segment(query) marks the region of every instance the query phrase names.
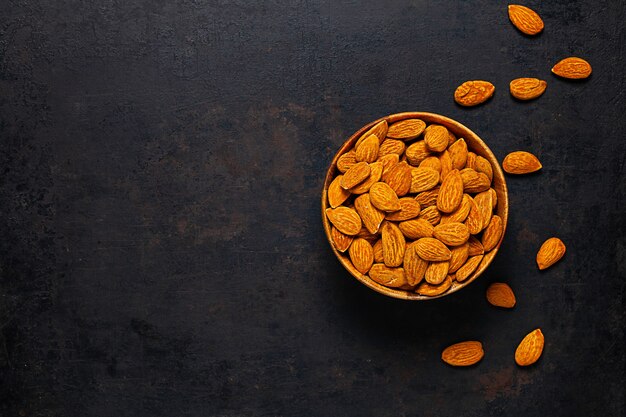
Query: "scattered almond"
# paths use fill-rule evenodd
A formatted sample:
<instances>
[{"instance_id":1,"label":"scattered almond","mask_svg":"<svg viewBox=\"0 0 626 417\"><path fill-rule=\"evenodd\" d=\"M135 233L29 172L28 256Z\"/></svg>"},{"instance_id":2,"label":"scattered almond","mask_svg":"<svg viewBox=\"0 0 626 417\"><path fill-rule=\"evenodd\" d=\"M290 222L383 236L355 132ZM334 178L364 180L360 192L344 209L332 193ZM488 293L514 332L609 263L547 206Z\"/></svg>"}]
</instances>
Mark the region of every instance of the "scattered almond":
<instances>
[{"instance_id":1,"label":"scattered almond","mask_svg":"<svg viewBox=\"0 0 626 417\"><path fill-rule=\"evenodd\" d=\"M494 85L486 81L476 80L474 81L466 81L457 88L454 94L454 98L457 103L463 106L475 106L488 100L494 93L495 89Z\"/></svg>"},{"instance_id":2,"label":"scattered almond","mask_svg":"<svg viewBox=\"0 0 626 417\"><path fill-rule=\"evenodd\" d=\"M533 10L527 7L519 5L509 5L508 8L509 17L514 26L523 33L529 35L535 35L539 33L543 30L544 24L540 16Z\"/></svg>"},{"instance_id":3,"label":"scattered almond","mask_svg":"<svg viewBox=\"0 0 626 417\"><path fill-rule=\"evenodd\" d=\"M537 254L536 259L537 264L540 270L544 270L553 265L561 259L565 254L566 248L563 242L559 238L553 237L545 241L540 248Z\"/></svg>"},{"instance_id":4,"label":"scattered almond","mask_svg":"<svg viewBox=\"0 0 626 417\"><path fill-rule=\"evenodd\" d=\"M553 73L561 77L569 79L584 79L589 77L592 72L592 67L586 60L576 57L569 57L558 62L552 69Z\"/></svg>"},{"instance_id":5,"label":"scattered almond","mask_svg":"<svg viewBox=\"0 0 626 417\"><path fill-rule=\"evenodd\" d=\"M527 335L526 335L518 346L515 352L515 361L520 366L528 366L534 364L540 357L542 353L544 345L544 336L540 329L536 329Z\"/></svg>"},{"instance_id":6,"label":"scattered almond","mask_svg":"<svg viewBox=\"0 0 626 417\"><path fill-rule=\"evenodd\" d=\"M510 92L512 96L519 100L529 100L537 98L545 92L547 85L546 81L535 78L519 78L511 81L510 84Z\"/></svg>"},{"instance_id":7,"label":"scattered almond","mask_svg":"<svg viewBox=\"0 0 626 417\"><path fill-rule=\"evenodd\" d=\"M442 353L441 358L446 363L453 366L470 366L479 362L484 356L483 348L481 343L477 341L466 341L464 342L456 343L446 348Z\"/></svg>"},{"instance_id":8,"label":"scattered almond","mask_svg":"<svg viewBox=\"0 0 626 417\"><path fill-rule=\"evenodd\" d=\"M503 160L502 165L504 171L510 174L526 174L538 171L542 168L542 165L537 157L528 152L522 151L516 151L508 154Z\"/></svg>"},{"instance_id":9,"label":"scattered almond","mask_svg":"<svg viewBox=\"0 0 626 417\"><path fill-rule=\"evenodd\" d=\"M503 283L496 283L491 284L487 289L486 293L486 297L489 303L497 307L508 308L513 308L516 303L516 299L514 294L511 288L507 284Z\"/></svg>"}]
</instances>

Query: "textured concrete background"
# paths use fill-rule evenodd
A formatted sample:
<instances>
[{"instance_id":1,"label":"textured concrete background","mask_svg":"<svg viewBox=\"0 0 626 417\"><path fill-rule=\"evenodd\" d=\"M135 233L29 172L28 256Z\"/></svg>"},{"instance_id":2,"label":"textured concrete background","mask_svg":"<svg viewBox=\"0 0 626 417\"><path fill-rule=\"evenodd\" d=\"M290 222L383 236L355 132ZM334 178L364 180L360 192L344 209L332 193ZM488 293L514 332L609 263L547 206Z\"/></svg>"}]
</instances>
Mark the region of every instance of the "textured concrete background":
<instances>
[{"instance_id":1,"label":"textured concrete background","mask_svg":"<svg viewBox=\"0 0 626 417\"><path fill-rule=\"evenodd\" d=\"M498 416L624 416L625 150L625 4L621 1L529 1L545 19L546 32L533 39L519 34L508 21L506 3L486 0L328 1L5 0L0 7L0 416ZM319 196L326 167L343 140L362 125L386 114L408 110L433 111L457 119L482 136L500 160L512 150L525 149L539 156L545 167L538 175L509 178L511 217L503 247L488 273L468 288L443 300L417 304L386 298L357 283L342 269L326 243L320 220ZM470 369L451 369L438 360L443 347L464 339L482 340L487 354L481 364ZM462 109L452 102L455 86L468 79L486 79L496 84L496 96L482 108ZM543 359L529 370L515 367L512 354L520 339L536 326L547 336ZM593 64L593 77L583 82L567 82L550 75L551 65L568 55L581 55ZM530 103L515 102L507 92L510 79L532 75L548 80L546 95ZM533 256L544 239L554 234L565 240L569 252L560 264L540 274ZM519 303L512 312L493 309L484 301L484 288L495 279L511 283Z\"/></svg>"}]
</instances>

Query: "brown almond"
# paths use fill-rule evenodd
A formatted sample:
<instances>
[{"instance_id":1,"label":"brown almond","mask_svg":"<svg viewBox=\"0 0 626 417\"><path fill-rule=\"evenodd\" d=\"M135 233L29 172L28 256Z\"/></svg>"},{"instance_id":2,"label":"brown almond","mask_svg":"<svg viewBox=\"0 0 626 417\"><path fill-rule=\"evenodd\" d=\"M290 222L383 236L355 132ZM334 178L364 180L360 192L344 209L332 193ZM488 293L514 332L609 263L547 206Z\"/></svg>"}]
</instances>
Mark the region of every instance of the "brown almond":
<instances>
[{"instance_id":1,"label":"brown almond","mask_svg":"<svg viewBox=\"0 0 626 417\"><path fill-rule=\"evenodd\" d=\"M374 260L374 254L372 245L366 240L362 238L356 238L352 243L349 248L349 256L353 265L357 270L363 274L367 273L373 264Z\"/></svg>"},{"instance_id":2,"label":"brown almond","mask_svg":"<svg viewBox=\"0 0 626 417\"><path fill-rule=\"evenodd\" d=\"M432 168L428 168L424 167L421 168L410 168L411 178L411 183L409 191L412 193L418 193L429 190L433 188L438 185L439 179L439 172Z\"/></svg>"},{"instance_id":3,"label":"brown almond","mask_svg":"<svg viewBox=\"0 0 626 417\"><path fill-rule=\"evenodd\" d=\"M396 221L403 221L407 220L412 219L418 216L420 212L420 206L418 202L414 198L410 197L399 198L401 209L395 212L387 213L385 217L387 220Z\"/></svg>"},{"instance_id":4,"label":"brown almond","mask_svg":"<svg viewBox=\"0 0 626 417\"><path fill-rule=\"evenodd\" d=\"M466 243L470 236L469 231L463 223L455 222L449 222L451 223L440 224L434 227L433 236L448 246L458 246Z\"/></svg>"},{"instance_id":5,"label":"brown almond","mask_svg":"<svg viewBox=\"0 0 626 417\"><path fill-rule=\"evenodd\" d=\"M441 183L445 178L453 169L451 157L449 151L446 150L439 155L440 165L441 165L440 178Z\"/></svg>"},{"instance_id":6,"label":"brown almond","mask_svg":"<svg viewBox=\"0 0 626 417\"><path fill-rule=\"evenodd\" d=\"M470 168L464 168L460 173L462 179L463 187L464 191L468 193L479 193L487 190L490 188L491 182L487 176L483 173L478 172Z\"/></svg>"},{"instance_id":7,"label":"brown almond","mask_svg":"<svg viewBox=\"0 0 626 417\"><path fill-rule=\"evenodd\" d=\"M439 187L428 191L422 192L415 197L415 200L419 203L421 207L424 207L436 205L436 203L439 191Z\"/></svg>"},{"instance_id":8,"label":"brown almond","mask_svg":"<svg viewBox=\"0 0 626 417\"><path fill-rule=\"evenodd\" d=\"M442 152L447 148L449 139L448 130L443 126L438 125L434 126L430 125L426 130L424 134L424 141L426 145L431 151L438 152Z\"/></svg>"},{"instance_id":9,"label":"brown almond","mask_svg":"<svg viewBox=\"0 0 626 417\"><path fill-rule=\"evenodd\" d=\"M428 206L430 207L423 208L420 212L418 219L423 219L428 221L431 225L435 226L439 224L441 219L440 213L436 206Z\"/></svg>"},{"instance_id":10,"label":"brown almond","mask_svg":"<svg viewBox=\"0 0 626 417\"><path fill-rule=\"evenodd\" d=\"M382 143L379 148L378 158L386 155L393 154L402 155L406 149L406 145L403 141L395 139L387 138Z\"/></svg>"},{"instance_id":11,"label":"brown almond","mask_svg":"<svg viewBox=\"0 0 626 417\"><path fill-rule=\"evenodd\" d=\"M449 274L440 285L432 285L425 281L423 282L417 287L416 292L420 295L434 297L442 294L449 290L452 284L452 278Z\"/></svg>"},{"instance_id":12,"label":"brown almond","mask_svg":"<svg viewBox=\"0 0 626 417\"><path fill-rule=\"evenodd\" d=\"M468 155L466 163L465 168L470 168L476 170L476 163L475 163L477 155L474 152L468 151Z\"/></svg>"},{"instance_id":13,"label":"brown almond","mask_svg":"<svg viewBox=\"0 0 626 417\"><path fill-rule=\"evenodd\" d=\"M378 239L379 239L379 235L371 233L365 226L363 226L357 235L353 236L356 238L362 238L366 240L372 244Z\"/></svg>"},{"instance_id":14,"label":"brown almond","mask_svg":"<svg viewBox=\"0 0 626 417\"><path fill-rule=\"evenodd\" d=\"M485 158L477 154L476 159L476 168L475 170L476 172L485 174L489 180L490 184L493 179L493 169L489 161Z\"/></svg>"},{"instance_id":15,"label":"brown almond","mask_svg":"<svg viewBox=\"0 0 626 417\"><path fill-rule=\"evenodd\" d=\"M544 336L539 328L532 331L532 332L525 336L518 346L515 352L515 361L520 366L528 366L534 364L540 357L542 353L545 341L544 340Z\"/></svg>"},{"instance_id":16,"label":"brown almond","mask_svg":"<svg viewBox=\"0 0 626 417\"><path fill-rule=\"evenodd\" d=\"M338 230L344 234L351 236L358 234L361 229L361 219L354 209L343 206L335 208L326 208L325 213L329 220Z\"/></svg>"},{"instance_id":17,"label":"brown almond","mask_svg":"<svg viewBox=\"0 0 626 417\"><path fill-rule=\"evenodd\" d=\"M454 169L445 177L440 188L437 200L437 207L441 212L450 213L456 210L459 206L462 200L463 194L463 181L459 171Z\"/></svg>"},{"instance_id":18,"label":"brown almond","mask_svg":"<svg viewBox=\"0 0 626 417\"><path fill-rule=\"evenodd\" d=\"M407 140L415 139L416 138L423 133L426 127L426 123L419 119L407 119L391 124L387 133L388 137L396 139Z\"/></svg>"},{"instance_id":19,"label":"brown almond","mask_svg":"<svg viewBox=\"0 0 626 417\"><path fill-rule=\"evenodd\" d=\"M513 25L524 34L529 35L535 35L541 32L544 28L544 24L540 16L533 10L527 7L520 5L508 5L508 11L509 17Z\"/></svg>"},{"instance_id":20,"label":"brown almond","mask_svg":"<svg viewBox=\"0 0 626 417\"><path fill-rule=\"evenodd\" d=\"M470 197L468 198L469 204L470 209L467 217L464 222L471 235L479 234L483 227L481 212L474 199ZM491 211L489 211L489 216L491 216Z\"/></svg>"},{"instance_id":21,"label":"brown almond","mask_svg":"<svg viewBox=\"0 0 626 417\"><path fill-rule=\"evenodd\" d=\"M491 284L487 289L486 293L486 297L489 303L496 307L509 308L513 308L516 303L516 299L514 294L510 286L505 283L500 283L496 282Z\"/></svg>"},{"instance_id":22,"label":"brown almond","mask_svg":"<svg viewBox=\"0 0 626 417\"><path fill-rule=\"evenodd\" d=\"M469 243L465 243L465 244L454 247L451 250L451 256L449 268L449 273L451 274L456 272L460 267L464 265L467 260L469 256Z\"/></svg>"},{"instance_id":23,"label":"brown almond","mask_svg":"<svg viewBox=\"0 0 626 417\"><path fill-rule=\"evenodd\" d=\"M468 254L470 257L479 255L483 255L485 252L481 242L474 236L470 236L468 240L469 248L469 250Z\"/></svg>"},{"instance_id":24,"label":"brown almond","mask_svg":"<svg viewBox=\"0 0 626 417\"><path fill-rule=\"evenodd\" d=\"M379 157L379 162L381 162L383 166L382 174L381 179L387 173L389 172L389 169L396 165L399 161L399 155L395 154L390 154Z\"/></svg>"},{"instance_id":25,"label":"brown almond","mask_svg":"<svg viewBox=\"0 0 626 417\"><path fill-rule=\"evenodd\" d=\"M353 188L349 190L352 194L362 194L368 192L371 186L375 183L379 181L382 175L383 166L381 162L375 162L370 165L370 174L368 178Z\"/></svg>"},{"instance_id":26,"label":"brown almond","mask_svg":"<svg viewBox=\"0 0 626 417\"><path fill-rule=\"evenodd\" d=\"M484 256L482 255L478 255L476 256L472 256L466 261L464 265L459 268L455 274L457 282L462 282L472 275L479 265L482 260Z\"/></svg>"},{"instance_id":27,"label":"brown almond","mask_svg":"<svg viewBox=\"0 0 626 417\"><path fill-rule=\"evenodd\" d=\"M476 80L472 81L466 81L457 88L454 94L454 98L457 103L463 106L475 106L488 100L494 93L495 89L494 85L489 82L480 80Z\"/></svg>"},{"instance_id":28,"label":"brown almond","mask_svg":"<svg viewBox=\"0 0 626 417\"><path fill-rule=\"evenodd\" d=\"M385 218L385 213L373 206L370 199L370 194L366 193L366 194L361 195L354 200L354 206L364 225L371 234L376 234L379 230L380 226Z\"/></svg>"},{"instance_id":29,"label":"brown almond","mask_svg":"<svg viewBox=\"0 0 626 417\"><path fill-rule=\"evenodd\" d=\"M349 198L351 194L350 191L346 190L341 187L342 175L338 175L331 183L328 188L327 194L329 203L332 208L335 208L339 206Z\"/></svg>"},{"instance_id":30,"label":"brown almond","mask_svg":"<svg viewBox=\"0 0 626 417\"><path fill-rule=\"evenodd\" d=\"M381 143L386 136L388 129L388 124L386 120L377 123L360 137L355 145L355 149L359 146L361 142L373 134L377 136Z\"/></svg>"},{"instance_id":31,"label":"brown almond","mask_svg":"<svg viewBox=\"0 0 626 417\"><path fill-rule=\"evenodd\" d=\"M419 168L430 168L436 170L439 174L441 170L441 163L438 157L436 156L430 156L425 159L419 164Z\"/></svg>"},{"instance_id":32,"label":"brown almond","mask_svg":"<svg viewBox=\"0 0 626 417\"><path fill-rule=\"evenodd\" d=\"M547 82L536 78L519 78L511 81L510 84L510 92L512 96L519 100L529 100L537 98L543 94L547 87Z\"/></svg>"},{"instance_id":33,"label":"brown almond","mask_svg":"<svg viewBox=\"0 0 626 417\"><path fill-rule=\"evenodd\" d=\"M564 256L566 252L566 248L563 242L559 238L553 237L545 241L540 248L537 254L536 259L537 264L540 270L544 270L553 265L557 262Z\"/></svg>"},{"instance_id":34,"label":"brown almond","mask_svg":"<svg viewBox=\"0 0 626 417\"><path fill-rule=\"evenodd\" d=\"M334 247L340 252L344 252L348 249L354 238L353 236L348 236L340 232L336 227L332 226L331 229L331 236L333 243Z\"/></svg>"},{"instance_id":35,"label":"brown almond","mask_svg":"<svg viewBox=\"0 0 626 417\"><path fill-rule=\"evenodd\" d=\"M401 206L398 197L392 188L386 182L377 182L370 187L369 194L371 203L378 209L386 212L393 211L397 211L401 209Z\"/></svg>"},{"instance_id":36,"label":"brown almond","mask_svg":"<svg viewBox=\"0 0 626 417\"><path fill-rule=\"evenodd\" d=\"M432 155L426 144L424 140L419 141L415 142L407 147L405 154L409 163L414 166L418 166L423 160Z\"/></svg>"},{"instance_id":37,"label":"brown almond","mask_svg":"<svg viewBox=\"0 0 626 417\"><path fill-rule=\"evenodd\" d=\"M434 229L433 225L425 219L411 219L413 220L404 221L399 224L399 228L406 238L414 240L424 237L432 237Z\"/></svg>"},{"instance_id":38,"label":"brown almond","mask_svg":"<svg viewBox=\"0 0 626 417\"><path fill-rule=\"evenodd\" d=\"M387 183L399 197L406 195L410 190L412 178L411 177L411 168L405 161L401 161L390 169L387 175L383 176L383 181Z\"/></svg>"},{"instance_id":39,"label":"brown almond","mask_svg":"<svg viewBox=\"0 0 626 417\"><path fill-rule=\"evenodd\" d=\"M592 67L586 60L576 57L569 57L560 61L553 67L551 71L558 76L569 79L584 79L590 76L592 72Z\"/></svg>"},{"instance_id":40,"label":"brown almond","mask_svg":"<svg viewBox=\"0 0 626 417\"><path fill-rule=\"evenodd\" d=\"M443 261L439 262L433 262L429 263L425 273L425 280L430 284L435 285L439 285L445 280L448 275L449 265L449 261Z\"/></svg>"},{"instance_id":41,"label":"brown almond","mask_svg":"<svg viewBox=\"0 0 626 417\"><path fill-rule=\"evenodd\" d=\"M466 164L468 153L468 149L465 140L462 138L454 142L448 149L448 150L452 164L452 168L460 170L464 168Z\"/></svg>"},{"instance_id":42,"label":"brown almond","mask_svg":"<svg viewBox=\"0 0 626 417\"><path fill-rule=\"evenodd\" d=\"M486 252L490 251L496 247L500 241L503 231L503 223L501 218L497 215L493 215L488 225L485 229L483 233L482 242L483 247Z\"/></svg>"},{"instance_id":43,"label":"brown almond","mask_svg":"<svg viewBox=\"0 0 626 417\"><path fill-rule=\"evenodd\" d=\"M490 191L486 191L478 194L474 197L474 201L479 210L481 221L481 226L483 229L488 226L492 216L493 211L493 207L492 202L493 195Z\"/></svg>"},{"instance_id":44,"label":"brown almond","mask_svg":"<svg viewBox=\"0 0 626 417\"><path fill-rule=\"evenodd\" d=\"M390 267L397 267L401 265L403 261L406 248L406 242L404 236L397 225L391 222L385 222L382 227L382 243L384 263Z\"/></svg>"},{"instance_id":45,"label":"brown almond","mask_svg":"<svg viewBox=\"0 0 626 417\"><path fill-rule=\"evenodd\" d=\"M380 145L379 138L375 135L370 135L357 146L355 150L356 154L356 162L364 162L371 163L375 161L378 157Z\"/></svg>"},{"instance_id":46,"label":"brown almond","mask_svg":"<svg viewBox=\"0 0 626 417\"><path fill-rule=\"evenodd\" d=\"M491 188L487 191L491 193L492 197L492 207L495 209L497 205L497 192L492 188Z\"/></svg>"},{"instance_id":47,"label":"brown almond","mask_svg":"<svg viewBox=\"0 0 626 417\"><path fill-rule=\"evenodd\" d=\"M402 268L392 268L388 267L384 264L378 263L372 265L369 271L369 277L376 282L380 284L385 286L394 288L401 287L407 283L405 276L404 269Z\"/></svg>"},{"instance_id":48,"label":"brown almond","mask_svg":"<svg viewBox=\"0 0 626 417\"><path fill-rule=\"evenodd\" d=\"M406 279L409 285L414 286L420 283L424 277L426 270L428 266L428 262L420 258L415 251L415 241L406 247L403 265Z\"/></svg>"},{"instance_id":49,"label":"brown almond","mask_svg":"<svg viewBox=\"0 0 626 417\"><path fill-rule=\"evenodd\" d=\"M471 208L470 204L471 198L468 194L464 194L461 203L457 209L453 212L449 214L443 215L441 218L441 224L449 223L453 222L457 222L461 223L465 221L465 220L469 214Z\"/></svg>"},{"instance_id":50,"label":"brown almond","mask_svg":"<svg viewBox=\"0 0 626 417\"><path fill-rule=\"evenodd\" d=\"M437 239L433 238L421 238L416 241L415 248L418 255L421 258L427 261L449 261L451 257L451 252L442 242Z\"/></svg>"},{"instance_id":51,"label":"brown almond","mask_svg":"<svg viewBox=\"0 0 626 417\"><path fill-rule=\"evenodd\" d=\"M345 153L338 158L337 165L338 170L342 173L347 172L351 167L357 163L356 158L356 151L350 151Z\"/></svg>"},{"instance_id":52,"label":"brown almond","mask_svg":"<svg viewBox=\"0 0 626 417\"><path fill-rule=\"evenodd\" d=\"M374 262L377 263L383 263L384 261L383 253L382 248L382 239L377 239L373 245Z\"/></svg>"},{"instance_id":53,"label":"brown almond","mask_svg":"<svg viewBox=\"0 0 626 417\"><path fill-rule=\"evenodd\" d=\"M483 348L481 343L477 341L466 341L454 344L446 348L442 353L441 357L444 362L453 366L470 366L479 362L484 356Z\"/></svg>"},{"instance_id":54,"label":"brown almond","mask_svg":"<svg viewBox=\"0 0 626 417\"><path fill-rule=\"evenodd\" d=\"M542 165L537 157L528 152L522 151L515 151L507 155L502 162L502 166L505 171L510 174L526 174L538 171L542 168Z\"/></svg>"},{"instance_id":55,"label":"brown almond","mask_svg":"<svg viewBox=\"0 0 626 417\"><path fill-rule=\"evenodd\" d=\"M448 137L449 135L448 142L448 146L451 146L457 139L457 138L452 132L448 130Z\"/></svg>"},{"instance_id":56,"label":"brown almond","mask_svg":"<svg viewBox=\"0 0 626 417\"><path fill-rule=\"evenodd\" d=\"M341 183L341 187L347 190L352 188L364 181L368 178L371 172L371 168L367 162L358 162L349 169L343 176Z\"/></svg>"}]
</instances>

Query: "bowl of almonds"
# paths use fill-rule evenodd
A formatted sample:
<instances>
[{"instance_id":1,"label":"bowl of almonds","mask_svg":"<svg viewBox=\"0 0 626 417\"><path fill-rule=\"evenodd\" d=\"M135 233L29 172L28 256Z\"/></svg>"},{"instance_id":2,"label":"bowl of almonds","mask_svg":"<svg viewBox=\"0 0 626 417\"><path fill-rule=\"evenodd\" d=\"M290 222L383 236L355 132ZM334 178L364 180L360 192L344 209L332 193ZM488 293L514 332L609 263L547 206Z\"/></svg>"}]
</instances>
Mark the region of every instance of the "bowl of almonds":
<instances>
[{"instance_id":1,"label":"bowl of almonds","mask_svg":"<svg viewBox=\"0 0 626 417\"><path fill-rule=\"evenodd\" d=\"M328 241L341 264L360 282L384 295L407 300L426 300L450 294L469 284L482 274L496 255L505 233L508 217L508 195L504 175L494 155L483 141L467 127L449 118L437 114L420 112L405 112L391 115L372 122L361 128L344 143L335 156L327 172L322 193L322 221Z\"/></svg>"}]
</instances>

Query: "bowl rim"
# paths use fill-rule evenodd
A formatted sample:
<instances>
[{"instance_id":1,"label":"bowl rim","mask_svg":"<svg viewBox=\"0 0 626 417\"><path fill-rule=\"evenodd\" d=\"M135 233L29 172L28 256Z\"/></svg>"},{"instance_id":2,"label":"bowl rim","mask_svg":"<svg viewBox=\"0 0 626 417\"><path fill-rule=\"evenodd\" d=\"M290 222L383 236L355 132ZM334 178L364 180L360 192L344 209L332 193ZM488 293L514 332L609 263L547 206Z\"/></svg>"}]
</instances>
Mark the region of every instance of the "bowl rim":
<instances>
[{"instance_id":1,"label":"bowl rim","mask_svg":"<svg viewBox=\"0 0 626 417\"><path fill-rule=\"evenodd\" d=\"M368 123L359 129L346 140L335 154L326 172L322 190L321 206L322 221L326 238L333 252L341 264L354 278L374 291L393 298L416 301L437 299L455 293L477 279L484 272L494 259L503 241L506 231L508 220L509 205L506 178L496 157L486 143L474 132L466 126L455 120L437 113L423 112L402 112L388 115ZM442 294L434 296L423 296L411 291L390 288L382 285L356 270L346 255L340 253L333 244L331 234L331 225L325 213L326 208L328 208L327 189L335 175L337 161L340 156L347 152L362 135L377 123L386 120L388 124L411 118L419 118L430 124L441 124L453 132L456 136L479 144L481 148L479 154L487 159L491 163L493 171L492 187L496 192L498 203L496 212L503 220L503 229L501 237L497 244L483 259L472 275L461 283L454 281L452 287ZM464 133L459 135L459 130ZM476 149L471 150L476 153Z\"/></svg>"}]
</instances>

